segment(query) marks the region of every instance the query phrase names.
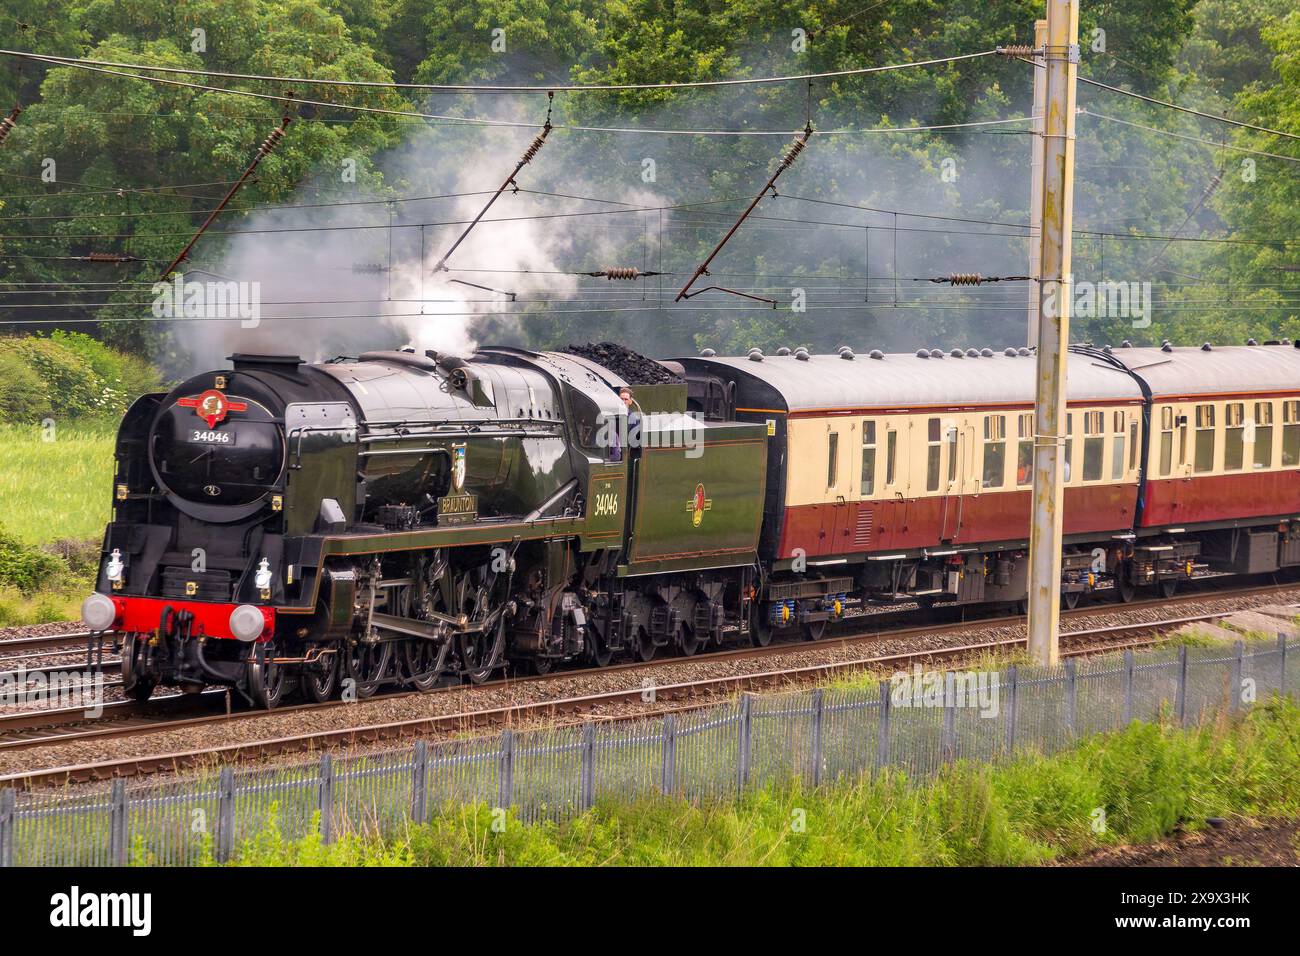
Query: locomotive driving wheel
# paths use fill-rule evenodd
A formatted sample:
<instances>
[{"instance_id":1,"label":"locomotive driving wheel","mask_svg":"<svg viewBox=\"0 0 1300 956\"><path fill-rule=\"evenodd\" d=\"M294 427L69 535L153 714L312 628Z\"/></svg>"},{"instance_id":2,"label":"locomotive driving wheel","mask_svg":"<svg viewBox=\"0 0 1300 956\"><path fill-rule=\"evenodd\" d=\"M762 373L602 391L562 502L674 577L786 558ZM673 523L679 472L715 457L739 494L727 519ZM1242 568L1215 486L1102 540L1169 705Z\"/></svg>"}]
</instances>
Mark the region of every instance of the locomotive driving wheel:
<instances>
[{"instance_id":1,"label":"locomotive driving wheel","mask_svg":"<svg viewBox=\"0 0 1300 956\"><path fill-rule=\"evenodd\" d=\"M347 649L343 663L345 674L353 683L353 688L358 699L365 699L374 695L387 677L393 656L393 645L389 642L377 641L371 642L355 641Z\"/></svg>"},{"instance_id":2,"label":"locomotive driving wheel","mask_svg":"<svg viewBox=\"0 0 1300 956\"><path fill-rule=\"evenodd\" d=\"M420 691L432 690L445 669L451 646L449 630L437 615L451 614L442 582L448 568L445 555L438 551L428 563L421 562L417 570L414 585L403 587L399 593L395 612L402 616L428 621L439 621L440 638L414 638L402 642L398 647L398 661L404 681Z\"/></svg>"},{"instance_id":3,"label":"locomotive driving wheel","mask_svg":"<svg viewBox=\"0 0 1300 956\"><path fill-rule=\"evenodd\" d=\"M501 664L505 642L505 618L491 615L490 598L495 575L484 568L469 568L456 577L452 593L453 614L457 614L467 625L457 636L457 649L462 673L472 684L484 683Z\"/></svg>"},{"instance_id":4,"label":"locomotive driving wheel","mask_svg":"<svg viewBox=\"0 0 1300 956\"><path fill-rule=\"evenodd\" d=\"M148 700L156 684L156 678L148 672L148 653L149 649L148 636L135 632L128 632L123 636L120 671L124 693L132 699L141 702Z\"/></svg>"}]
</instances>

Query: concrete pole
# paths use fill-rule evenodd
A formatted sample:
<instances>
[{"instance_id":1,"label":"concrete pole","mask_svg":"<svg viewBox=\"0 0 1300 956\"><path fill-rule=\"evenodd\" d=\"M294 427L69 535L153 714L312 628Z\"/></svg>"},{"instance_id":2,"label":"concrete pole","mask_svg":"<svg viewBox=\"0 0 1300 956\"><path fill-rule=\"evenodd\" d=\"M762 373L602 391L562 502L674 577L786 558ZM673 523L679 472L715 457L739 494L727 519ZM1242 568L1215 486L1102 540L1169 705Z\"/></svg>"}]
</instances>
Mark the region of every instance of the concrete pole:
<instances>
[{"instance_id":1,"label":"concrete pole","mask_svg":"<svg viewBox=\"0 0 1300 956\"><path fill-rule=\"evenodd\" d=\"M1032 662L1042 665L1056 665L1058 658L1063 496L1063 426L1065 422L1069 323L1074 146L1074 119L1078 48L1078 0L1047 0L1047 31L1046 64L1047 106L1044 120L1039 285L1039 326L1037 344L1033 509L1030 542L1028 649Z\"/></svg>"},{"instance_id":2,"label":"concrete pole","mask_svg":"<svg viewBox=\"0 0 1300 956\"><path fill-rule=\"evenodd\" d=\"M1035 279L1039 278L1041 222L1044 117L1047 85L1046 69L1038 67L1036 57L1033 72L1033 96L1031 132L1031 195L1029 209L1028 275ZM1039 288L1037 281L1028 283L1027 329L1027 344L1032 347L1038 343ZM1035 20L1034 48L1039 51L1047 45L1047 20Z\"/></svg>"}]
</instances>

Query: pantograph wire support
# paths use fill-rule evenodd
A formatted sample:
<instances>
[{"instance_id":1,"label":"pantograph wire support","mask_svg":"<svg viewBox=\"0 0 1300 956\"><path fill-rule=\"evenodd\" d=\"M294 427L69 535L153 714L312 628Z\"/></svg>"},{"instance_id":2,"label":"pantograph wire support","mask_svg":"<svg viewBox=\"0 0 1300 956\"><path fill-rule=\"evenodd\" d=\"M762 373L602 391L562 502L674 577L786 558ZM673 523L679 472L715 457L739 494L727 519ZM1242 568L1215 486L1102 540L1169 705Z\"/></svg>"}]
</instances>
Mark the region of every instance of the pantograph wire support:
<instances>
[{"instance_id":1,"label":"pantograph wire support","mask_svg":"<svg viewBox=\"0 0 1300 956\"><path fill-rule=\"evenodd\" d=\"M713 286L691 293L691 287L701 277L709 274L708 267L761 201L770 192L776 196L775 183L782 173L789 168L806 147L814 130L810 122L799 138L792 143L778 164L776 169L746 209L705 259L696 269L691 277L677 294L675 302L712 289L737 294L734 290ZM744 296L771 303L775 306L775 301L755 296Z\"/></svg>"},{"instance_id":2,"label":"pantograph wire support","mask_svg":"<svg viewBox=\"0 0 1300 956\"><path fill-rule=\"evenodd\" d=\"M166 280L181 262L185 260L199 239L211 225L255 171L262 160L271 153L284 137L286 129L292 121L292 116L286 111L279 126L275 128L259 146L255 155L250 163L222 200L211 212L195 234L163 272L162 279ZM295 94L291 90L287 96L291 97Z\"/></svg>"},{"instance_id":3,"label":"pantograph wire support","mask_svg":"<svg viewBox=\"0 0 1300 956\"><path fill-rule=\"evenodd\" d=\"M553 128L551 122L554 95L553 91L548 93L548 105L546 117L541 133L536 136L506 179L493 193L479 212L457 238L431 271L435 273L447 271L447 261L469 234L482 219L501 195L510 187L519 188L514 179L522 170L540 151Z\"/></svg>"}]
</instances>

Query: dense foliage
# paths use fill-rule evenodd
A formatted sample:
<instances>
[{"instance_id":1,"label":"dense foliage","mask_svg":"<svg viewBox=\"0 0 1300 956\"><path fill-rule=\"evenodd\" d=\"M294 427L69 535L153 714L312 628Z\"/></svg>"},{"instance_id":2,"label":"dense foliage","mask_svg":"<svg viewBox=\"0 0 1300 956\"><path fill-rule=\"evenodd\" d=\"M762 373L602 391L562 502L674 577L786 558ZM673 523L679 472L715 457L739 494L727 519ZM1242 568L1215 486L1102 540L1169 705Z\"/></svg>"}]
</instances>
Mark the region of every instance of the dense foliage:
<instances>
[{"instance_id":1,"label":"dense foliage","mask_svg":"<svg viewBox=\"0 0 1300 956\"><path fill-rule=\"evenodd\" d=\"M2 318L11 324L77 325L177 368L192 345L149 318L148 289L285 111L275 100L209 92L174 83L209 83L266 95L284 95L286 83L212 77L204 72L437 83L636 83L830 71L971 53L1030 39L1041 2L705 0L178 0L10 0L0 18L13 46L42 53L182 68L170 85L32 62L0 64L0 109L19 102L26 110L0 152ZM647 281L614 306L596 284L563 290L571 308L519 296L520 319L479 321L480 335L551 346L575 340L623 339L650 351L808 344L819 348L1007 343L1024 334L1024 286L995 286L964 292L921 283L952 271L1014 274L1026 268L1023 232L990 226L1026 220L1028 138L1015 125L885 136L850 133L819 138L718 264L718 285L751 288L778 300L775 310L715 293L675 306L646 305ZM1075 279L1152 282L1151 324L1080 316L1075 339L1200 342L1299 336L1300 141L1226 126L1095 88L1080 87ZM490 130L335 109L330 103L539 123L546 105L538 96L479 97L300 84L294 94L326 104L297 107L294 125L193 260L215 270L258 204L322 204L495 187L532 131ZM1289 0L1102 0L1081 11L1082 75L1203 111L1300 134L1300 14ZM1028 113L1030 67L991 57L904 71L757 88L561 95L554 102L554 121L571 127L797 130L810 120L820 130L971 123ZM527 172L526 188L662 204L752 196L783 147L780 137L601 135L569 130ZM651 215L621 231L606 218L572 214L537 226L527 240L554 242L557 264L577 271L627 263L660 268L666 301L741 208L733 202ZM36 405L35 382L10 350L0 350L0 373L15 380L4 402ZM347 269L321 266L310 287L335 300L358 299L357 280ZM286 261L308 258L322 235L277 236L256 258L281 248ZM348 250L380 258L393 237L339 232ZM120 252L137 258L122 265L78 261L89 252ZM339 209L330 222L372 223L373 209ZM500 215L532 213L527 196L507 195ZM790 308L795 288L807 288L807 311ZM646 159L659 163L656 181L641 177ZM350 161L356 175L341 182L337 169ZM960 218L917 219L893 211Z\"/></svg>"}]
</instances>

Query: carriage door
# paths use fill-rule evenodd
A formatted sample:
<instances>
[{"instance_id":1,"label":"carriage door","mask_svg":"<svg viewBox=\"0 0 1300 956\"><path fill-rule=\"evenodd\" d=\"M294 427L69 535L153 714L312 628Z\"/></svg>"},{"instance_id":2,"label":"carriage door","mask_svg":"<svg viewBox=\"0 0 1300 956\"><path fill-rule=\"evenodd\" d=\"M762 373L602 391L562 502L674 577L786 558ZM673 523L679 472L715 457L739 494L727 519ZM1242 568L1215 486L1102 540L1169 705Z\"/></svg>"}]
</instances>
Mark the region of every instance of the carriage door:
<instances>
[{"instance_id":1,"label":"carriage door","mask_svg":"<svg viewBox=\"0 0 1300 956\"><path fill-rule=\"evenodd\" d=\"M938 481L943 494L939 505L940 513L940 539L945 542L956 538L960 528L960 513L964 472L961 467L963 443L959 420L952 416L946 416L940 419L931 418L928 427L929 441L927 451L927 487L934 481L935 454L939 470Z\"/></svg>"}]
</instances>

